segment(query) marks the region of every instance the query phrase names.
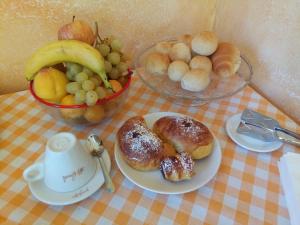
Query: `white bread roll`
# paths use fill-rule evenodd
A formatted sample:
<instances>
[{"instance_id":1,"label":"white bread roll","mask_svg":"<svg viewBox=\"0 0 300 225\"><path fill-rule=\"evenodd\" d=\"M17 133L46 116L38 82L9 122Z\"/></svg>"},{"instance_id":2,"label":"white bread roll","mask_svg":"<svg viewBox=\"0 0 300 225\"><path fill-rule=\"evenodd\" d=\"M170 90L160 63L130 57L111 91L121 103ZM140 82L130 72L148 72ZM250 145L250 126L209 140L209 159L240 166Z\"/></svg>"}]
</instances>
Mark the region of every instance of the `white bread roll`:
<instances>
[{"instance_id":1,"label":"white bread roll","mask_svg":"<svg viewBox=\"0 0 300 225\"><path fill-rule=\"evenodd\" d=\"M218 46L218 39L215 33L208 31L204 31L199 34L193 37L191 45L192 45L192 50L199 55L208 56L214 53L216 50Z\"/></svg>"},{"instance_id":2,"label":"white bread roll","mask_svg":"<svg viewBox=\"0 0 300 225\"><path fill-rule=\"evenodd\" d=\"M194 92L198 92L203 90L209 85L210 81L210 77L208 72L204 70L198 69L188 71L182 78L181 81L181 87L186 90Z\"/></svg>"},{"instance_id":3,"label":"white bread roll","mask_svg":"<svg viewBox=\"0 0 300 225\"><path fill-rule=\"evenodd\" d=\"M193 57L189 64L190 68L193 69L202 69L208 71L209 74L212 70L212 63L210 59L208 57L204 56L198 56L200 55Z\"/></svg>"},{"instance_id":4,"label":"white bread roll","mask_svg":"<svg viewBox=\"0 0 300 225\"><path fill-rule=\"evenodd\" d=\"M191 57L191 51L189 47L185 44L180 42L173 45L169 53L169 56L172 61L178 60L182 60L187 63L190 61Z\"/></svg>"},{"instance_id":5,"label":"white bread roll","mask_svg":"<svg viewBox=\"0 0 300 225\"><path fill-rule=\"evenodd\" d=\"M171 48L172 48L172 44L169 42L160 42L155 45L155 50L160 53L165 54L167 54L168 55Z\"/></svg>"},{"instance_id":6,"label":"white bread roll","mask_svg":"<svg viewBox=\"0 0 300 225\"><path fill-rule=\"evenodd\" d=\"M169 63L170 61L167 55L155 52L149 54L146 60L146 64L145 66L148 73L161 76L162 75L166 74L168 69Z\"/></svg>"},{"instance_id":7,"label":"white bread roll","mask_svg":"<svg viewBox=\"0 0 300 225\"><path fill-rule=\"evenodd\" d=\"M168 70L168 74L169 78L173 81L180 81L181 79L184 75L189 69L189 66L184 61L178 60L176 61L174 61L169 65Z\"/></svg>"}]
</instances>

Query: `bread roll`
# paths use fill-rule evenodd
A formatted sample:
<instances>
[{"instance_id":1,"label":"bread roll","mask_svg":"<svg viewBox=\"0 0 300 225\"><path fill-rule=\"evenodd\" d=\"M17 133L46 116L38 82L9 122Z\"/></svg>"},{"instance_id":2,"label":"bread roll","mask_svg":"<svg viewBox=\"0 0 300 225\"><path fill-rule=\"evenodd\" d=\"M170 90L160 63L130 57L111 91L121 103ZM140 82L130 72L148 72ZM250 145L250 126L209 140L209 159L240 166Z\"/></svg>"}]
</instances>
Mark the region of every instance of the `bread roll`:
<instances>
[{"instance_id":1,"label":"bread roll","mask_svg":"<svg viewBox=\"0 0 300 225\"><path fill-rule=\"evenodd\" d=\"M188 34L184 34L184 35L179 36L177 40L180 42L185 43L190 49L191 47L192 37L193 39L192 35Z\"/></svg>"},{"instance_id":2,"label":"bread roll","mask_svg":"<svg viewBox=\"0 0 300 225\"><path fill-rule=\"evenodd\" d=\"M167 180L175 182L191 179L194 174L193 169L194 171L194 162L189 154L185 152L181 152L183 153L179 153L174 156L170 156L163 158L163 159L160 164L160 169L164 178Z\"/></svg>"},{"instance_id":3,"label":"bread roll","mask_svg":"<svg viewBox=\"0 0 300 225\"><path fill-rule=\"evenodd\" d=\"M208 31L204 31L199 34L194 36L191 43L192 49L195 53L200 54L198 55L208 56L214 53L217 48L218 44L218 39L214 32Z\"/></svg>"},{"instance_id":4,"label":"bread roll","mask_svg":"<svg viewBox=\"0 0 300 225\"><path fill-rule=\"evenodd\" d=\"M211 57L212 62L213 66L213 71L218 75L225 78L233 76L238 70L240 66L241 62L240 52L238 48L232 44L230 43L222 42L224 43L220 43L217 49L217 50Z\"/></svg>"},{"instance_id":5,"label":"bread roll","mask_svg":"<svg viewBox=\"0 0 300 225\"><path fill-rule=\"evenodd\" d=\"M212 63L210 59L208 57L204 56L198 56L200 55L193 57L189 64L191 69L201 69L207 71L209 74L212 70Z\"/></svg>"},{"instance_id":6,"label":"bread roll","mask_svg":"<svg viewBox=\"0 0 300 225\"><path fill-rule=\"evenodd\" d=\"M185 117L169 116L164 117L156 121L153 127L153 131L164 141L170 143L175 148L177 152L186 152L190 154L193 159L199 159L203 158L207 156L211 153L213 146L213 137L208 128L202 123L191 118Z\"/></svg>"},{"instance_id":7,"label":"bread roll","mask_svg":"<svg viewBox=\"0 0 300 225\"><path fill-rule=\"evenodd\" d=\"M171 62L168 68L168 74L169 78L173 81L180 81L181 79L184 75L189 69L189 67L185 62L180 60L176 60L176 61Z\"/></svg>"},{"instance_id":8,"label":"bread roll","mask_svg":"<svg viewBox=\"0 0 300 225\"><path fill-rule=\"evenodd\" d=\"M169 56L172 61L179 60L181 60L187 63L190 61L191 57L191 51L189 47L185 44L180 42L173 45L169 53Z\"/></svg>"},{"instance_id":9,"label":"bread roll","mask_svg":"<svg viewBox=\"0 0 300 225\"><path fill-rule=\"evenodd\" d=\"M150 130L147 126L143 117L137 116L131 118L124 123L118 131L117 134L118 142L120 149L121 156L128 165L135 169L145 171L154 170L159 168L161 159L165 156L164 153L164 145L157 135Z\"/></svg>"},{"instance_id":10,"label":"bread roll","mask_svg":"<svg viewBox=\"0 0 300 225\"><path fill-rule=\"evenodd\" d=\"M172 48L172 44L169 42L160 42L155 45L155 50L159 53L165 54L168 55L171 48Z\"/></svg>"},{"instance_id":11,"label":"bread roll","mask_svg":"<svg viewBox=\"0 0 300 225\"><path fill-rule=\"evenodd\" d=\"M161 53L155 52L153 53L151 53L147 56L145 66L147 72L151 74L158 75L160 76L166 74L170 61L167 55Z\"/></svg>"},{"instance_id":12,"label":"bread roll","mask_svg":"<svg viewBox=\"0 0 300 225\"><path fill-rule=\"evenodd\" d=\"M181 87L186 90L194 92L198 92L203 90L209 85L210 81L210 77L208 72L204 70L198 69L188 71L182 78L181 81Z\"/></svg>"}]
</instances>

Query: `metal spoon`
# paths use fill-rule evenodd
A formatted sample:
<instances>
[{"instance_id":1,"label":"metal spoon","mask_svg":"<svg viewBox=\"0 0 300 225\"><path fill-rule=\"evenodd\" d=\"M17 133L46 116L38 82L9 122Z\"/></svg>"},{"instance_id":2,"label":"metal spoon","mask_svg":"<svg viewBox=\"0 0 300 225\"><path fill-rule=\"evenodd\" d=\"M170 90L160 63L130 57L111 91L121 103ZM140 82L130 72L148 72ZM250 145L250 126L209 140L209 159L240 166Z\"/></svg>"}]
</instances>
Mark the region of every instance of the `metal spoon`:
<instances>
[{"instance_id":1,"label":"metal spoon","mask_svg":"<svg viewBox=\"0 0 300 225\"><path fill-rule=\"evenodd\" d=\"M105 184L107 189L109 192L113 192L115 191L115 187L110 176L102 157L102 154L104 151L105 150L101 140L95 134L91 134L87 139L87 142L89 146L92 151L91 152L92 156L93 156L97 157L101 166L105 180Z\"/></svg>"}]
</instances>

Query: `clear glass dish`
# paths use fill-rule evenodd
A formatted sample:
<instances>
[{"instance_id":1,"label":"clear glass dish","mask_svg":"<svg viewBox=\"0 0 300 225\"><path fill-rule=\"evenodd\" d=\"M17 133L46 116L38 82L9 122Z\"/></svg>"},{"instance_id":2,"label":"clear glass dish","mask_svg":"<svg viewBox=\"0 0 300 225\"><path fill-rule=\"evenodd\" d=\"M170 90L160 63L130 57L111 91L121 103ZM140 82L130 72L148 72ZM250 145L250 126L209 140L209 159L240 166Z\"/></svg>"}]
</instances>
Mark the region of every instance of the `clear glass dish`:
<instances>
[{"instance_id":1,"label":"clear glass dish","mask_svg":"<svg viewBox=\"0 0 300 225\"><path fill-rule=\"evenodd\" d=\"M174 103L183 105L192 106L196 106L204 104L214 100L220 99L231 96L238 92L248 85L252 78L253 73L251 65L247 59L243 54L241 57L241 64L239 69L235 75L231 77L227 78L222 78L211 72L211 81L208 87L204 90L200 92L193 92L182 89L179 82L174 82L169 79L167 74L162 76L158 76L151 74L147 73L145 69L145 60L148 54L154 51L155 44L152 44L151 46L139 51L135 58L135 68L136 72L146 86L147 86L155 92L168 99ZM177 42L172 40L169 42Z\"/></svg>"}]
</instances>

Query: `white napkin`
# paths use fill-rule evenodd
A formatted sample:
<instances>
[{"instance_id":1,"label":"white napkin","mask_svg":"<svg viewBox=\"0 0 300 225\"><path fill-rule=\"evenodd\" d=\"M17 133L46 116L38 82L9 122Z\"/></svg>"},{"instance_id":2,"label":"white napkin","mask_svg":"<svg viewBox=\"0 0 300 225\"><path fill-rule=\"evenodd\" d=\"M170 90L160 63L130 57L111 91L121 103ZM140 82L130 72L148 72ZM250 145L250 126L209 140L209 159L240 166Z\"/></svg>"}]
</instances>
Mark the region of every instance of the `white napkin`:
<instances>
[{"instance_id":1,"label":"white napkin","mask_svg":"<svg viewBox=\"0 0 300 225\"><path fill-rule=\"evenodd\" d=\"M300 223L300 154L292 153L290 152L283 155L278 163L279 170L280 174L280 178L284 193L289 213L291 222L292 225L299 225Z\"/></svg>"}]
</instances>

